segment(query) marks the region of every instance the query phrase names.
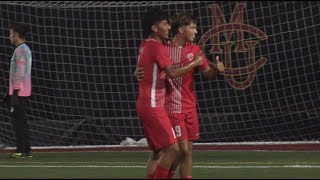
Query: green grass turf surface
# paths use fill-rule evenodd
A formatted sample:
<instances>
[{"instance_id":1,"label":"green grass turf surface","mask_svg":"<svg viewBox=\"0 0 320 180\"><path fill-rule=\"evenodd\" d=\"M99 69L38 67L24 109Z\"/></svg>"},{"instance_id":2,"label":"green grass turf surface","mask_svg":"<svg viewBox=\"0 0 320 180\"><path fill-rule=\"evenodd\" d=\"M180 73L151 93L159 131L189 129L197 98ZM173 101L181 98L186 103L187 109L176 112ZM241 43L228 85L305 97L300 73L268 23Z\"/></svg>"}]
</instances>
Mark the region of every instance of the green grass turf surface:
<instances>
[{"instance_id":1,"label":"green grass turf surface","mask_svg":"<svg viewBox=\"0 0 320 180\"><path fill-rule=\"evenodd\" d=\"M105 179L112 178L145 178L146 170L145 165L150 152L79 152L57 153L34 153L32 158L13 159L8 157L10 155L6 153L0 154L0 178L32 178L36 179L57 178L101 178ZM226 178L239 179L262 179L266 178L271 179L293 179L320 178L320 152L295 152L253 151L195 151L193 157L194 163L193 174L193 178L210 179L222 179ZM179 173L174 177L179 179Z\"/></svg>"}]
</instances>

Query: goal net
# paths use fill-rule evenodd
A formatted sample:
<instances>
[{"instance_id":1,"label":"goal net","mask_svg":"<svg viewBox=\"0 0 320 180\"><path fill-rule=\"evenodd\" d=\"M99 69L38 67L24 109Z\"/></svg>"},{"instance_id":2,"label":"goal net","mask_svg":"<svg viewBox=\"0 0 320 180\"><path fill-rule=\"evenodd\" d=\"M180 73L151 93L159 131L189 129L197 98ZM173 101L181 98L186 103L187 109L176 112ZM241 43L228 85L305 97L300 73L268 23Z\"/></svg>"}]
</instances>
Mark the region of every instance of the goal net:
<instances>
[{"instance_id":1,"label":"goal net","mask_svg":"<svg viewBox=\"0 0 320 180\"><path fill-rule=\"evenodd\" d=\"M213 61L218 55L227 68L224 74L213 80L207 81L197 70L194 76L201 133L199 143L236 142L263 142L318 141L320 137L320 65L320 5L319 1L292 2L250 1L246 2L200 1L152 1L146 2L130 1L66 1L0 1L0 90L1 96L7 91L10 61L14 48L8 40L10 22L23 22L29 25L31 30L28 42L33 54L32 78L33 90L28 107L28 116L31 133L32 146L106 145L117 145L127 137L137 140L144 138L142 126L137 116L135 103L139 86L133 75L137 59L139 44L142 39L141 18L145 10L153 6L160 6L171 16L180 11L189 11L199 17L198 33L195 41L202 47L209 60ZM15 137L13 132L8 108L1 104L0 109L0 142L10 146L15 146Z\"/></svg>"}]
</instances>

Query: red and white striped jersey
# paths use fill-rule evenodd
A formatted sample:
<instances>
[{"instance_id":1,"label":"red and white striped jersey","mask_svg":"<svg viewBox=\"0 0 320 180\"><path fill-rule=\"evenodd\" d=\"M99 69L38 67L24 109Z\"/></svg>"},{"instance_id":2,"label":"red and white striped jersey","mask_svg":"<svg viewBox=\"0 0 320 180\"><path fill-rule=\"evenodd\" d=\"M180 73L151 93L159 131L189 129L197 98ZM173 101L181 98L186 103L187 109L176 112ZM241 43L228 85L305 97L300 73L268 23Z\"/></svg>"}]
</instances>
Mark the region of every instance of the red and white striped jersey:
<instances>
[{"instance_id":1,"label":"red and white striped jersey","mask_svg":"<svg viewBox=\"0 0 320 180\"><path fill-rule=\"evenodd\" d=\"M170 59L165 45L159 42L154 39L147 39L143 41L140 46L138 61L138 66L143 68L144 74L143 79L139 83L139 93L138 97L139 103L143 103L144 106L153 107L163 107L165 99L166 92L165 83L166 78L166 74L163 69L167 66L172 65L172 60Z\"/></svg>"},{"instance_id":2,"label":"red and white striped jersey","mask_svg":"<svg viewBox=\"0 0 320 180\"><path fill-rule=\"evenodd\" d=\"M193 75L195 70L193 69L181 77L175 78L176 79L167 78L167 92L165 102L165 106L166 110L169 114L176 113L182 113L189 112L196 109L196 95L194 85L194 80ZM203 65L197 68L201 70L206 69L209 65L207 58L205 56L201 50L199 46L192 43L187 43L182 47L174 45L170 40L167 45L167 51L173 62L173 67L180 67L191 62L196 55L200 52L202 56L203 61Z\"/></svg>"}]
</instances>

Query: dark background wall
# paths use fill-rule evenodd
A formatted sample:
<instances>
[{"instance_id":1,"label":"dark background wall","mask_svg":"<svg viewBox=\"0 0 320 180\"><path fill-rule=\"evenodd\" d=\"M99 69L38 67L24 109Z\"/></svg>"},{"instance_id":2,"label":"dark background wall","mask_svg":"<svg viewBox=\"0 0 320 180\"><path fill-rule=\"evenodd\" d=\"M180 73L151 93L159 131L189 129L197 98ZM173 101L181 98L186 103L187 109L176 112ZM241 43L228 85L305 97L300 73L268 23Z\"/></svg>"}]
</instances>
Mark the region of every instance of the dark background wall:
<instances>
[{"instance_id":1,"label":"dark background wall","mask_svg":"<svg viewBox=\"0 0 320 180\"><path fill-rule=\"evenodd\" d=\"M28 43L33 53L33 67L32 71L33 93L28 110L28 116L31 126L32 146L55 145L85 145L118 144L128 136L138 140L143 138L143 131L135 110L135 102L137 95L137 82L133 76L139 44L143 36L140 21L143 11L152 6L111 6L68 8L54 6L50 7L19 5L0 3L0 93L4 94L7 89L9 64L14 48L8 40L10 22L25 22L32 28ZM201 134L201 142L287 141L319 140L320 134L319 88L320 10L320 2L284 2L254 1L246 3L244 23L256 27L265 33L268 38L259 42L255 51L257 59L263 56L269 60L262 68L256 71L256 76L251 86L243 90L238 90L230 86L221 75L216 80L206 81L197 70L195 77L198 100L198 106ZM236 3L234 2L205 2L171 3L167 5L162 3L161 7L171 15L179 11L190 11L199 16L198 42L202 35L212 28L212 13L208 5L215 3L219 4L228 23ZM0 108L0 141L14 146L14 137L7 107L2 104ZM242 53L232 53L232 67L242 67L247 65L247 55ZM215 55L220 55L223 62L224 54L211 54L209 50L213 43L222 43L224 36L220 32L221 42L208 41L203 48L209 59L213 61ZM249 40L256 38L245 32L245 38ZM235 77L239 81L243 81L247 76ZM234 33L233 40L237 39Z\"/></svg>"}]
</instances>

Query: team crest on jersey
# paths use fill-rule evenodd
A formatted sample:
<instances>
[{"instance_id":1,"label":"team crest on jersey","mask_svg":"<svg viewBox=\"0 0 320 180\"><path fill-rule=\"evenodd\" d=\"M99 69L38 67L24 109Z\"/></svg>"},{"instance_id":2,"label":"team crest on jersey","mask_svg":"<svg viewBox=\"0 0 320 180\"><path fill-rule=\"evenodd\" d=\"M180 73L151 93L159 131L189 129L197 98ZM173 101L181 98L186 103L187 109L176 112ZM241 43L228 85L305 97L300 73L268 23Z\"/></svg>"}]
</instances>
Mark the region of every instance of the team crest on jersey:
<instances>
[{"instance_id":1,"label":"team crest on jersey","mask_svg":"<svg viewBox=\"0 0 320 180\"><path fill-rule=\"evenodd\" d=\"M188 52L187 57L190 61L193 60L194 56L194 54L193 53L189 53Z\"/></svg>"}]
</instances>

